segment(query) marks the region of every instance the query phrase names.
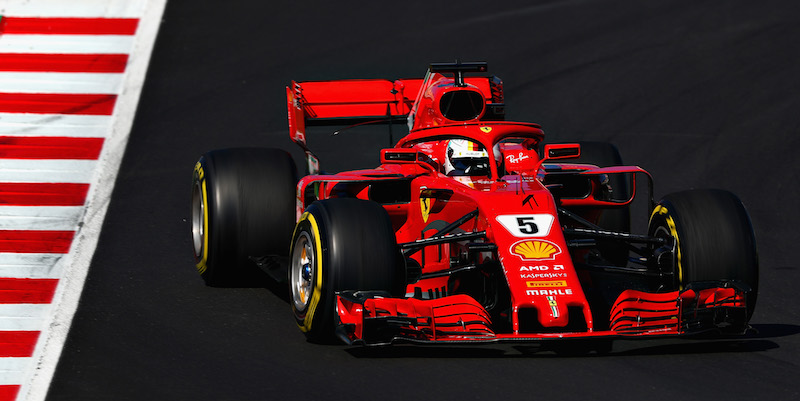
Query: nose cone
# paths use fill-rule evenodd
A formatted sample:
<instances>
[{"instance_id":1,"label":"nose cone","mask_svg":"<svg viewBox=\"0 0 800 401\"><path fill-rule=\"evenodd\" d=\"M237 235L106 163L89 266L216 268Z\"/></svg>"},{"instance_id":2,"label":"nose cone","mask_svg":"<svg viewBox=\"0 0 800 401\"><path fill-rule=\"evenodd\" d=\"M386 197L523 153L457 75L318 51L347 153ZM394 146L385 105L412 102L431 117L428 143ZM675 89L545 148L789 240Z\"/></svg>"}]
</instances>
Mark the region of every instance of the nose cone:
<instances>
[{"instance_id":1,"label":"nose cone","mask_svg":"<svg viewBox=\"0 0 800 401\"><path fill-rule=\"evenodd\" d=\"M547 305L537 305L538 316L540 324L545 327L565 327L569 321L569 314L567 308L563 303L559 303L556 296L545 296L544 299L547 303ZM540 302L538 303L542 304L545 302Z\"/></svg>"}]
</instances>

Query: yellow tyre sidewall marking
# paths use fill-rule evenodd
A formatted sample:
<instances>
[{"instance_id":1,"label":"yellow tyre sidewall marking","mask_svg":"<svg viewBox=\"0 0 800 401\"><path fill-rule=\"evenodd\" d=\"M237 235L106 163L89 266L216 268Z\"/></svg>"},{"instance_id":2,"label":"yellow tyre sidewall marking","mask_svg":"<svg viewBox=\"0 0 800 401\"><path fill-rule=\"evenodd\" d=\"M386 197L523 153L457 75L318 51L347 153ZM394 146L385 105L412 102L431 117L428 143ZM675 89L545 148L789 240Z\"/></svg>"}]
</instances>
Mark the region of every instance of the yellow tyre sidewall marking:
<instances>
[{"instance_id":1,"label":"yellow tyre sidewall marking","mask_svg":"<svg viewBox=\"0 0 800 401\"><path fill-rule=\"evenodd\" d=\"M315 281L312 295L308 306L306 309L306 314L301 325L298 321L298 324L302 332L309 332L312 328L312 324L315 312L322 296L322 284L323 280L322 269L322 249L320 232L316 220L312 214L305 212L298 223L298 228L304 220L308 221L313 239L314 250L315 254Z\"/></svg>"},{"instance_id":2,"label":"yellow tyre sidewall marking","mask_svg":"<svg viewBox=\"0 0 800 401\"><path fill-rule=\"evenodd\" d=\"M204 171L200 162L198 162L195 167L195 174L197 175L201 188L201 196L203 204L203 236L202 255L199 262L196 265L197 270L201 275L205 273L207 269L208 253L208 239L209 235L208 226L209 222L208 209L208 194Z\"/></svg>"},{"instance_id":3,"label":"yellow tyre sidewall marking","mask_svg":"<svg viewBox=\"0 0 800 401\"><path fill-rule=\"evenodd\" d=\"M678 277L679 289L683 291L683 277L682 258L680 242L677 232L677 229L674 220L667 209L667 208L662 205L657 205L651 215L650 221L652 222L653 218L656 214L663 216L668 227L671 235L672 235L676 242L677 255L676 256L676 264L678 272Z\"/></svg>"}]
</instances>

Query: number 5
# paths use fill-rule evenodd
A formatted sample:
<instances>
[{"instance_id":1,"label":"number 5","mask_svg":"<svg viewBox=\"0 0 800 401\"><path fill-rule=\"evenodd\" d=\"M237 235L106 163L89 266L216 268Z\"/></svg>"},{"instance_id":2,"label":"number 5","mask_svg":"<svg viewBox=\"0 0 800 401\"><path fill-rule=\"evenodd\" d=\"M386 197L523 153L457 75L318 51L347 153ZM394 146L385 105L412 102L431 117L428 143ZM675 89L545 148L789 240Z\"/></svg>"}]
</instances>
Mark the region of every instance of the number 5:
<instances>
[{"instance_id":1,"label":"number 5","mask_svg":"<svg viewBox=\"0 0 800 401\"><path fill-rule=\"evenodd\" d=\"M533 217L520 217L522 218L517 218L517 222L520 232L527 234L534 234L539 231L537 226Z\"/></svg>"}]
</instances>

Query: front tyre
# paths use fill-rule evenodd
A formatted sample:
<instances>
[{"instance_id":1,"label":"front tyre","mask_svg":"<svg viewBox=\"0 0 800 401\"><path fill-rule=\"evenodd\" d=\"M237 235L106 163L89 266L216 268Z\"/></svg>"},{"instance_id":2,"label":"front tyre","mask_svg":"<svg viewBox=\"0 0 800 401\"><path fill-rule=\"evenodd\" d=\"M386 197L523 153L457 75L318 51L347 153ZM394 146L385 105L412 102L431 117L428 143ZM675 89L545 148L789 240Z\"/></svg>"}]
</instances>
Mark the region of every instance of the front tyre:
<instances>
[{"instance_id":1,"label":"front tyre","mask_svg":"<svg viewBox=\"0 0 800 401\"><path fill-rule=\"evenodd\" d=\"M675 242L673 282L666 285L672 289L682 290L691 282L712 281L735 281L745 284L751 289L747 294L747 320L751 317L756 302L758 285L758 261L755 236L749 216L742 203L737 196L727 191L719 190L690 190L667 195L655 206L650 219L648 232L651 237L673 238Z\"/></svg>"},{"instance_id":2,"label":"front tyre","mask_svg":"<svg viewBox=\"0 0 800 401\"><path fill-rule=\"evenodd\" d=\"M326 343L333 341L336 324L335 298L337 291L352 290L381 291L393 296L402 296L405 289L405 268L399 264L399 252L389 216L378 203L357 199L343 198L317 201L310 205L302 216L295 229L291 244L289 273L290 301L298 325L310 341Z\"/></svg>"}]
</instances>

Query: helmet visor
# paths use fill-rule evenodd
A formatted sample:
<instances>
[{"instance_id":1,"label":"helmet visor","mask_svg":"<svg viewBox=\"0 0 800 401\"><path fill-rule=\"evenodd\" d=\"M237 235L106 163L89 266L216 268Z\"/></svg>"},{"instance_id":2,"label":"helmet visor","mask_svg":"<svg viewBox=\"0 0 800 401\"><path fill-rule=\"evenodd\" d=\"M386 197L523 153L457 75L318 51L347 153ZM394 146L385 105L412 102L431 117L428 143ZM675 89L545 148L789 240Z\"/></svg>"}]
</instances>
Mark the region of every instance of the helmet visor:
<instances>
[{"instance_id":1,"label":"helmet visor","mask_svg":"<svg viewBox=\"0 0 800 401\"><path fill-rule=\"evenodd\" d=\"M489 176L489 169L488 158L482 157L484 158L453 158L450 160L454 170L448 175L455 176Z\"/></svg>"}]
</instances>

